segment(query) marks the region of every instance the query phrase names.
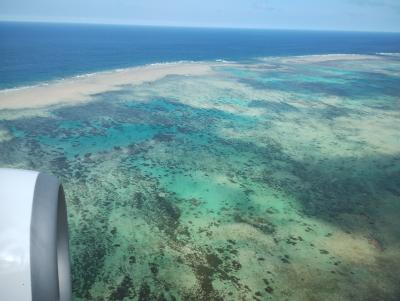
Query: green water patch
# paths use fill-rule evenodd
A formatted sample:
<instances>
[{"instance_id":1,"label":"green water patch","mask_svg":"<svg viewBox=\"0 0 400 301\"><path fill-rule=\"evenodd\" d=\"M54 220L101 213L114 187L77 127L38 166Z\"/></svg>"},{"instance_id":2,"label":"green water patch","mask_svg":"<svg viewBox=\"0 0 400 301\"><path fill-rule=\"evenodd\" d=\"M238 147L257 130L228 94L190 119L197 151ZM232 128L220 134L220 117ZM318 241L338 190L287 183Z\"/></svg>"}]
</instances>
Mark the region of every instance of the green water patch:
<instances>
[{"instance_id":1,"label":"green water patch","mask_svg":"<svg viewBox=\"0 0 400 301\"><path fill-rule=\"evenodd\" d=\"M324 63L311 65L303 64L288 65L286 70L281 70L277 71L273 70L266 72L262 70L249 70L238 68L228 68L224 71L236 77L241 82L260 90L267 89L279 90L287 92L312 94L313 93L331 95L362 101L384 95L391 97L391 103L395 102L395 98L399 95L398 78L395 72L392 76L389 72L383 73L379 68L379 63L369 63L370 70L361 68L351 70L352 62L348 62L350 66L346 66L346 62L340 62L335 65L330 64L328 68ZM348 89L349 85L353 88ZM374 68L377 69L374 73Z\"/></svg>"},{"instance_id":2,"label":"green water patch","mask_svg":"<svg viewBox=\"0 0 400 301\"><path fill-rule=\"evenodd\" d=\"M289 112L298 111L298 109L292 105L282 102L276 102L257 100L253 100L247 105L250 107L258 108L262 108L269 112L278 113L282 113Z\"/></svg>"},{"instance_id":3,"label":"green water patch","mask_svg":"<svg viewBox=\"0 0 400 301\"><path fill-rule=\"evenodd\" d=\"M251 62L245 68L215 69L217 74L197 78L175 77L141 85L121 87L121 90L95 95L92 103L52 109L49 116L0 121L0 126L13 138L0 142L0 166L45 170L59 176L65 188L69 218L74 300L367 300L373 296L380 300L395 300L398 295L399 231L398 225L400 188L397 109L392 93L385 94L383 90L397 81L395 76L387 75L394 82L376 81L372 92L364 91L368 98L363 99L358 91L379 75L367 72L360 62L268 66ZM335 96L340 86L347 94L342 97L326 99L330 88ZM194 101L197 92L190 93L197 85L209 91ZM278 95L280 99L270 100L271 95ZM385 136L380 144L374 140ZM258 95L246 98L239 95ZM288 93L279 94L277 88Z\"/></svg>"},{"instance_id":4,"label":"green water patch","mask_svg":"<svg viewBox=\"0 0 400 301\"><path fill-rule=\"evenodd\" d=\"M86 132L79 130L72 130L73 133L69 135L55 137L43 136L38 136L38 141L43 144L63 150L68 156L72 157L78 155L82 155L105 151L109 151L114 148L122 147L149 139L159 132L160 128L156 128L148 125L136 124L118 124L108 127L105 130L103 125L95 124L90 127L85 127ZM60 131L65 131L65 121L60 126ZM67 129L71 132L71 127Z\"/></svg>"},{"instance_id":5,"label":"green water patch","mask_svg":"<svg viewBox=\"0 0 400 301\"><path fill-rule=\"evenodd\" d=\"M157 99L147 102L141 102L133 101L121 103L117 102L113 104L108 102L104 103L100 101L93 104L62 109L55 112L54 123L42 118L20 121L14 121L7 124L15 138L23 138L30 135L33 125L35 129L34 139L39 143L63 152L66 156L71 157L99 152L103 152L141 142L154 137L158 139L169 139L177 132L186 132L195 131L202 126L212 127L216 120L224 119L227 123L253 126L254 120L216 110L197 109L162 99ZM173 114L173 120L169 115Z\"/></svg>"}]
</instances>

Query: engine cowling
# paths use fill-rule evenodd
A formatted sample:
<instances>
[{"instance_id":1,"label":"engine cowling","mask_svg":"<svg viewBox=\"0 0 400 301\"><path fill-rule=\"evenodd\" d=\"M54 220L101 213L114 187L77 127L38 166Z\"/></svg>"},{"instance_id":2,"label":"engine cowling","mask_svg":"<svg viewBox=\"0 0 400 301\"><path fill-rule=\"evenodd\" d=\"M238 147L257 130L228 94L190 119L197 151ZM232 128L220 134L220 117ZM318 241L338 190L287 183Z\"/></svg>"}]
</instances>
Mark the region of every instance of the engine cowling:
<instances>
[{"instance_id":1,"label":"engine cowling","mask_svg":"<svg viewBox=\"0 0 400 301\"><path fill-rule=\"evenodd\" d=\"M25 300L40 301L71 301L71 283L70 262L68 240L68 228L65 199L62 186L57 178L48 174L34 171L10 169L0 169L0 300L5 301Z\"/></svg>"}]
</instances>

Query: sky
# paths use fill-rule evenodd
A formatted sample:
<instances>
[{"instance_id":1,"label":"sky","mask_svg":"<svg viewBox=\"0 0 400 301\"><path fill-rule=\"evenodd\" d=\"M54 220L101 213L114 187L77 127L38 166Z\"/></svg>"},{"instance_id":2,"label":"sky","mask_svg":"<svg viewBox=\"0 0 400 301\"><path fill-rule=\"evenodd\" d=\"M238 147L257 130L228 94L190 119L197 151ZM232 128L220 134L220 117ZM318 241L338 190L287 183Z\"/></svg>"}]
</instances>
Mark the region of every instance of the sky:
<instances>
[{"instance_id":1,"label":"sky","mask_svg":"<svg viewBox=\"0 0 400 301\"><path fill-rule=\"evenodd\" d=\"M393 31L400 32L400 0L111 0L0 0L0 20L30 21L91 23L151 25L248 28L334 30L371 31Z\"/></svg>"}]
</instances>

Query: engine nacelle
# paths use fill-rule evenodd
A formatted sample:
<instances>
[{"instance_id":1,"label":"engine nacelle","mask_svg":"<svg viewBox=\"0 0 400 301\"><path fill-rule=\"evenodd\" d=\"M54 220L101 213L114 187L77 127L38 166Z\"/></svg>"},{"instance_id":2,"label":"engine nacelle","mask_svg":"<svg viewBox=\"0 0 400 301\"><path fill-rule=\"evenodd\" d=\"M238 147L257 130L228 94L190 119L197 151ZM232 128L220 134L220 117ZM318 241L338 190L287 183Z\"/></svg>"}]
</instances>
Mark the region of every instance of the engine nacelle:
<instances>
[{"instance_id":1,"label":"engine nacelle","mask_svg":"<svg viewBox=\"0 0 400 301\"><path fill-rule=\"evenodd\" d=\"M63 189L59 181L56 177L43 173L32 171L9 169L0 169L0 301L23 301L27 300L38 301L71 301L71 281L67 216Z\"/></svg>"}]
</instances>

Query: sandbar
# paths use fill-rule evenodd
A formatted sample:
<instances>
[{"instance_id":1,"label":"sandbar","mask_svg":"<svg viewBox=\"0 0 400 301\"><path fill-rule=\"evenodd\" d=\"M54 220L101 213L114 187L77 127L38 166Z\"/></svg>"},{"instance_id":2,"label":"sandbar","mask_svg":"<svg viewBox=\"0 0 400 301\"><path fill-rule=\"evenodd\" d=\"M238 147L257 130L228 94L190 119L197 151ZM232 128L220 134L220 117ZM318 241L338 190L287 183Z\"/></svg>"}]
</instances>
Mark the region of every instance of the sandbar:
<instances>
[{"instance_id":1,"label":"sandbar","mask_svg":"<svg viewBox=\"0 0 400 301\"><path fill-rule=\"evenodd\" d=\"M9 109L9 110L20 109L31 109L63 104L74 104L82 102L89 101L93 95L109 91L115 91L121 89L122 86L139 84L158 80L170 75L182 75L191 76L204 75L212 72L211 64L206 63L184 62L176 62L178 63L156 64L148 65L137 67L101 72L83 76L78 76L67 79L54 81L50 83L16 89L0 90L0 110Z\"/></svg>"}]
</instances>

